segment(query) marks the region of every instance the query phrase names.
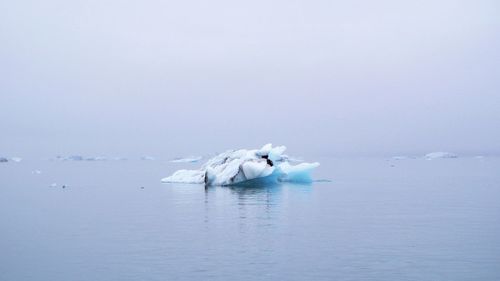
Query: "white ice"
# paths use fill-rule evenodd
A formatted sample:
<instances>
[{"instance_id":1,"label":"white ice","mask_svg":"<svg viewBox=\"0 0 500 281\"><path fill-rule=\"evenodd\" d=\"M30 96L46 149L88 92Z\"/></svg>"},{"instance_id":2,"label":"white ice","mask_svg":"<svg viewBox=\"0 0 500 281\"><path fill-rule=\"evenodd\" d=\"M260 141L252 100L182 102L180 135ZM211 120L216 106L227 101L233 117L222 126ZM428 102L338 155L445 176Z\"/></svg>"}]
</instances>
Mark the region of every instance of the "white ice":
<instances>
[{"instance_id":1,"label":"white ice","mask_svg":"<svg viewBox=\"0 0 500 281\"><path fill-rule=\"evenodd\" d=\"M106 161L107 159L107 158L100 156L97 156L93 157L88 157L84 159L87 161Z\"/></svg>"},{"instance_id":2,"label":"white ice","mask_svg":"<svg viewBox=\"0 0 500 281\"><path fill-rule=\"evenodd\" d=\"M395 156L390 159L395 160L405 160L410 158L406 156L405 156Z\"/></svg>"},{"instance_id":3,"label":"white ice","mask_svg":"<svg viewBox=\"0 0 500 281\"><path fill-rule=\"evenodd\" d=\"M288 160L287 156L283 154L287 147L281 146L273 147L272 144L266 144L260 149L246 150L248 149L232 150L220 154L210 159L198 170L179 170L172 175L161 180L163 183L204 183L207 185L217 186L236 185L250 183L257 181L262 181L267 183L284 182L282 181L308 183L312 182L311 173L320 163L303 163L296 165L291 165Z\"/></svg>"},{"instance_id":4,"label":"white ice","mask_svg":"<svg viewBox=\"0 0 500 281\"><path fill-rule=\"evenodd\" d=\"M425 158L428 160L446 158L458 158L458 155L453 153L447 152L433 152L425 155Z\"/></svg>"},{"instance_id":5,"label":"white ice","mask_svg":"<svg viewBox=\"0 0 500 281\"><path fill-rule=\"evenodd\" d=\"M146 156L143 156L142 155L141 160L148 161L154 161L155 159L154 157L145 155Z\"/></svg>"},{"instance_id":6,"label":"white ice","mask_svg":"<svg viewBox=\"0 0 500 281\"><path fill-rule=\"evenodd\" d=\"M177 158L170 161L172 163L195 163L201 160L203 158L200 156L191 156L189 157L181 158Z\"/></svg>"},{"instance_id":7,"label":"white ice","mask_svg":"<svg viewBox=\"0 0 500 281\"><path fill-rule=\"evenodd\" d=\"M202 183L204 182L205 172L200 170L179 170L174 173L174 174L167 178L162 179L162 182L169 182L188 183Z\"/></svg>"}]
</instances>

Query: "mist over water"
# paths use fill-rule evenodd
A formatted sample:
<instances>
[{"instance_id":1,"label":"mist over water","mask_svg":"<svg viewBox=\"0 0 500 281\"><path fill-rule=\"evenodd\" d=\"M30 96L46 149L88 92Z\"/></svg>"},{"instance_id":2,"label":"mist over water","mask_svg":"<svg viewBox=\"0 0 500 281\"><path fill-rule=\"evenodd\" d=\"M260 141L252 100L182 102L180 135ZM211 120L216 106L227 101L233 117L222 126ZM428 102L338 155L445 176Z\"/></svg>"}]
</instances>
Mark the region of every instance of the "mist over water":
<instances>
[{"instance_id":1,"label":"mist over water","mask_svg":"<svg viewBox=\"0 0 500 281\"><path fill-rule=\"evenodd\" d=\"M101 154L133 156L147 154L173 156L219 152L232 148L258 147L268 142L287 145L302 155L388 155L406 153L422 154L433 151L479 154L499 152L500 132L499 55L500 44L499 5L497 1L422 1L415 3L396 1L294 1L253 1L248 3L187 1L177 2L153 1L38 1L23 0L0 2L0 105L1 154L52 157L57 154Z\"/></svg>"},{"instance_id":2,"label":"mist over water","mask_svg":"<svg viewBox=\"0 0 500 281\"><path fill-rule=\"evenodd\" d=\"M18 0L0 2L0 281L133 280L409 280L500 281L500 173L500 2L492 0L396 1L257 0L253 1L176 1ZM267 143L288 146L287 155L309 162L320 162L311 184L282 183L270 186L206 187L202 184L163 184L159 181L180 169L198 169L205 160L229 149L255 149ZM254 158L267 170L269 154Z\"/></svg>"}]
</instances>

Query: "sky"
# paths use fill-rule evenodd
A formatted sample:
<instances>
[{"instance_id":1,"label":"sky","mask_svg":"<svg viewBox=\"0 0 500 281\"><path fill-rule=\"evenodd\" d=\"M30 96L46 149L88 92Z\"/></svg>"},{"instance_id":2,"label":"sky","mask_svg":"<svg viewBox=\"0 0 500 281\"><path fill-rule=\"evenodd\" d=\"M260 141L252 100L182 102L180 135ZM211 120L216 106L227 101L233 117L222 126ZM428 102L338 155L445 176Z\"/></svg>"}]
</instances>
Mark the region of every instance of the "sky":
<instances>
[{"instance_id":1,"label":"sky","mask_svg":"<svg viewBox=\"0 0 500 281\"><path fill-rule=\"evenodd\" d=\"M419 154L434 151L448 151L465 154L500 153L500 2L493 0L394 1L276 0L231 1L227 0L200 1L58 0L0 0L0 156L31 155L48 157L59 154L114 155L125 156L149 154L175 156L209 153L234 148L255 148L268 142L287 145L291 154L308 155L382 155Z\"/></svg>"}]
</instances>

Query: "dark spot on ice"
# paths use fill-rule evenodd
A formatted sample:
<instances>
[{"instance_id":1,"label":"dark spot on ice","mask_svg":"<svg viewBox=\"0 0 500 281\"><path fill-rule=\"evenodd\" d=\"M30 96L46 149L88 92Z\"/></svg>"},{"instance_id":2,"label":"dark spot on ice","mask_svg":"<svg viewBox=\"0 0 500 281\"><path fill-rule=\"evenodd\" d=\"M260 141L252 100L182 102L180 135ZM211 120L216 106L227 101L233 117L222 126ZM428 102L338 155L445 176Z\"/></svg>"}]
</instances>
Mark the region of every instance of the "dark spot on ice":
<instances>
[{"instance_id":1,"label":"dark spot on ice","mask_svg":"<svg viewBox=\"0 0 500 281\"><path fill-rule=\"evenodd\" d=\"M267 164L271 166L272 168L273 166L273 162L270 160L268 155L262 155L261 158L266 159Z\"/></svg>"}]
</instances>

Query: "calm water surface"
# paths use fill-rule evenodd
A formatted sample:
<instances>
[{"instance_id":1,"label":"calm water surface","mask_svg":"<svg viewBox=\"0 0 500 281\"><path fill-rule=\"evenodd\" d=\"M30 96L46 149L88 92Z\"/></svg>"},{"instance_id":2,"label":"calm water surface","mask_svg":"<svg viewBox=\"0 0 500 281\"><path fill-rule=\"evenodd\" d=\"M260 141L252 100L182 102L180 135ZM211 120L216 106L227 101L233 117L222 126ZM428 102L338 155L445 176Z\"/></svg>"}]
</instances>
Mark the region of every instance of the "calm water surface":
<instances>
[{"instance_id":1,"label":"calm water surface","mask_svg":"<svg viewBox=\"0 0 500 281\"><path fill-rule=\"evenodd\" d=\"M86 280L397 280L500 280L500 158L477 159L469 158L458 159L389 161L385 159L324 159L315 176L332 181L303 185L286 184L270 187L238 188L218 187L205 189L202 185L160 184L160 179L177 169L198 166L190 164L172 164L165 161L120 161L90 162L24 161L20 163L0 163L0 281L45 280L49 281ZM34 169L42 170L42 174L31 174Z\"/></svg>"}]
</instances>

